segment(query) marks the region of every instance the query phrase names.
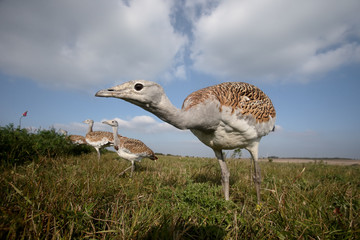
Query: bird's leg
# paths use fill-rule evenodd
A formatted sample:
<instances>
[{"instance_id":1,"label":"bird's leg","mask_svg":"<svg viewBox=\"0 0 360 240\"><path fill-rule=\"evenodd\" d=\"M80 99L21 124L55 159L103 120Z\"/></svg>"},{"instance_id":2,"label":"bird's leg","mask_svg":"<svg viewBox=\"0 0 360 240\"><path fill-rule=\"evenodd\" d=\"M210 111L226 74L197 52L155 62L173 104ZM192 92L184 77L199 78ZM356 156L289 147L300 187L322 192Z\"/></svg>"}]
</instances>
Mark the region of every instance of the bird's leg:
<instances>
[{"instance_id":1,"label":"bird's leg","mask_svg":"<svg viewBox=\"0 0 360 240\"><path fill-rule=\"evenodd\" d=\"M131 166L127 168L119 174L120 176L124 174L127 170L131 170L130 177L132 177L133 172L135 169L135 163L133 160L131 163L132 165Z\"/></svg>"},{"instance_id":2,"label":"bird's leg","mask_svg":"<svg viewBox=\"0 0 360 240\"><path fill-rule=\"evenodd\" d=\"M222 174L222 183L225 199L225 200L229 200L229 181L230 173L227 166L223 155L222 150L214 150L216 156L220 165Z\"/></svg>"},{"instance_id":3,"label":"bird's leg","mask_svg":"<svg viewBox=\"0 0 360 240\"><path fill-rule=\"evenodd\" d=\"M100 150L97 148L95 148L97 152L98 160L99 162L100 160Z\"/></svg>"},{"instance_id":4,"label":"bird's leg","mask_svg":"<svg viewBox=\"0 0 360 240\"><path fill-rule=\"evenodd\" d=\"M257 196L257 203L260 204L261 200L260 191L261 177L261 173L260 168L258 164L258 147L259 143L257 142L255 142L255 143L248 147L247 148L247 149L250 153L251 154L254 165L254 174L253 179L255 184Z\"/></svg>"},{"instance_id":5,"label":"bird's leg","mask_svg":"<svg viewBox=\"0 0 360 240\"><path fill-rule=\"evenodd\" d=\"M255 184L257 195L257 203L260 204L261 200L260 191L261 179L261 175L260 168L257 163L259 161L255 160L254 163L254 177L253 177Z\"/></svg>"},{"instance_id":6,"label":"bird's leg","mask_svg":"<svg viewBox=\"0 0 360 240\"><path fill-rule=\"evenodd\" d=\"M134 161L130 162L132 163L131 169L131 173L130 177L132 177L133 172L135 169L135 162Z\"/></svg>"},{"instance_id":7,"label":"bird's leg","mask_svg":"<svg viewBox=\"0 0 360 240\"><path fill-rule=\"evenodd\" d=\"M132 169L132 166L129 167L124 170L119 174L120 176L124 174L127 170ZM130 177L131 177L131 176L130 175Z\"/></svg>"}]
</instances>

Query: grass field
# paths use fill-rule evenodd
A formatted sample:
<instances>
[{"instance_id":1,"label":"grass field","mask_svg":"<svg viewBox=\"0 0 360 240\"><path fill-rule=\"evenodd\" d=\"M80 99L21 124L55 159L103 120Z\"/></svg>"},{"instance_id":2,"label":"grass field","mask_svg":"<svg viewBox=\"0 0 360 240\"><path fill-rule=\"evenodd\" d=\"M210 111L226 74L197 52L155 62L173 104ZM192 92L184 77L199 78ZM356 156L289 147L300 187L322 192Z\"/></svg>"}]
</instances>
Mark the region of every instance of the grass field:
<instances>
[{"instance_id":1,"label":"grass field","mask_svg":"<svg viewBox=\"0 0 360 240\"><path fill-rule=\"evenodd\" d=\"M103 155L101 161L97 161L95 153L86 154L76 157L44 158L17 166L0 166L0 196L0 239L201 239L360 239L360 166L337 166L320 163L287 163L261 162L262 178L262 205L257 207L255 189L251 179L250 161L229 159L228 164L231 172L230 181L230 201L224 201L220 181L220 169L215 159L166 156L160 156L158 161L145 160L137 165L137 169L131 179L127 174L119 176L120 172L129 166L129 162L119 159L115 153L110 152Z\"/></svg>"}]
</instances>

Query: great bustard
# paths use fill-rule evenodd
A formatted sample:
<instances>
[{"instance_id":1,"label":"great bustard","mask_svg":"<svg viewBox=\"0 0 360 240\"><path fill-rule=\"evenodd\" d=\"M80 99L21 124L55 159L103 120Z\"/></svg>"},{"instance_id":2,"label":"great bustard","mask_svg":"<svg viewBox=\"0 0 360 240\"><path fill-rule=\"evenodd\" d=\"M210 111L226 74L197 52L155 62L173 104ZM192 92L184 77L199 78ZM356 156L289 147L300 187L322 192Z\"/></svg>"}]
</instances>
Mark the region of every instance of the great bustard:
<instances>
[{"instance_id":1,"label":"great bustard","mask_svg":"<svg viewBox=\"0 0 360 240\"><path fill-rule=\"evenodd\" d=\"M258 203L260 203L260 184L261 180L260 171L258 164L258 148L261 138L274 130L276 113L272 103L265 93L258 88L250 84L241 82L227 82L201 89L192 93L185 99L181 109L176 108L170 101L164 92L163 88L158 84L154 82L142 80L133 80L111 88L98 91L95 96L102 97L113 97L122 99L139 106L148 111L153 113L161 119L180 129L188 129L203 143L213 149L221 168L222 176L222 182L225 199L229 200L229 179L230 173L226 164L222 149L246 148L250 153L254 163L254 180L256 188Z\"/></svg>"},{"instance_id":2,"label":"great bustard","mask_svg":"<svg viewBox=\"0 0 360 240\"><path fill-rule=\"evenodd\" d=\"M75 144L81 145L83 144L87 144L85 137L80 135L69 135L68 137L71 142Z\"/></svg>"},{"instance_id":3,"label":"great bustard","mask_svg":"<svg viewBox=\"0 0 360 240\"><path fill-rule=\"evenodd\" d=\"M65 136L68 139L74 144L80 145L84 144L88 144L87 143L84 136L78 135L68 135L68 132L66 130L60 129L59 132L60 134Z\"/></svg>"},{"instance_id":4,"label":"great bustard","mask_svg":"<svg viewBox=\"0 0 360 240\"><path fill-rule=\"evenodd\" d=\"M100 149L104 147L107 147L113 145L114 140L113 139L113 134L109 132L103 131L94 131L92 130L94 121L90 119L88 119L82 122L89 124L89 127L88 131L85 137L86 143L94 147L97 152L98 158L99 162L100 160Z\"/></svg>"},{"instance_id":5,"label":"great bustard","mask_svg":"<svg viewBox=\"0 0 360 240\"><path fill-rule=\"evenodd\" d=\"M114 144L114 148L119 156L131 162L131 166L123 171L122 174L129 169L131 169L130 178L135 168L135 161L139 162L144 158L148 158L152 160L157 160L157 158L152 150L148 147L141 141L136 139L133 139L118 135L118 122L115 120L109 120L107 121L103 121L102 123L112 126L113 130Z\"/></svg>"}]
</instances>

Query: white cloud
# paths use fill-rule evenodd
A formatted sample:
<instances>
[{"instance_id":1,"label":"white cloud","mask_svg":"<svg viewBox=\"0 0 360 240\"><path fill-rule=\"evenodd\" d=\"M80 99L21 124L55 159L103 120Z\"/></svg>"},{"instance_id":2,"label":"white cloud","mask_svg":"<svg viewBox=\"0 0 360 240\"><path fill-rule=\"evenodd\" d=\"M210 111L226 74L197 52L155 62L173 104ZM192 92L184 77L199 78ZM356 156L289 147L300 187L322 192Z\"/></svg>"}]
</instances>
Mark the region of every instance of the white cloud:
<instances>
[{"instance_id":1,"label":"white cloud","mask_svg":"<svg viewBox=\"0 0 360 240\"><path fill-rule=\"evenodd\" d=\"M360 7L359 1L353 0L338 1L334 0L320 0L316 1L308 0L293 2L294 1L278 0L269 1L261 0L224 0L211 13L202 15L194 25L194 43L191 48L195 69L204 72L236 79L243 78L289 78L295 74L306 75L325 72L348 63L359 61L360 55L360 17L359 13Z\"/></svg>"},{"instance_id":2,"label":"white cloud","mask_svg":"<svg viewBox=\"0 0 360 240\"><path fill-rule=\"evenodd\" d=\"M85 135L88 129L88 125L83 123L75 122L71 122L73 123L67 124L57 123L53 125L54 128L59 131L60 130L65 130L70 136L70 134L74 134Z\"/></svg>"},{"instance_id":3,"label":"white cloud","mask_svg":"<svg viewBox=\"0 0 360 240\"><path fill-rule=\"evenodd\" d=\"M360 4L358 0L306 0L294 2L283 0L222 0L198 0L181 2L170 0L134 0L130 1L70 0L55 1L35 0L8 0L0 2L0 72L7 75L33 79L40 84L54 87L84 89L93 91L93 87L106 86L115 82L142 78L150 80L160 80L185 79L189 74L187 70L188 64L192 64L195 70L218 76L242 80L246 78L307 79L306 76L333 70L346 64L360 61ZM190 51L190 59L184 62Z\"/></svg>"},{"instance_id":4,"label":"white cloud","mask_svg":"<svg viewBox=\"0 0 360 240\"><path fill-rule=\"evenodd\" d=\"M187 19L188 17L191 21L195 21L202 15L206 15L210 14L213 9L216 8L221 0L186 0L184 4L184 8Z\"/></svg>"},{"instance_id":5,"label":"white cloud","mask_svg":"<svg viewBox=\"0 0 360 240\"><path fill-rule=\"evenodd\" d=\"M186 67L184 63L185 53L185 44L181 49L180 48L178 52L174 57L171 66L170 65L167 71L166 71L160 76L159 80L167 82L171 81L175 79L179 80L183 80L186 79Z\"/></svg>"},{"instance_id":6,"label":"white cloud","mask_svg":"<svg viewBox=\"0 0 360 240\"><path fill-rule=\"evenodd\" d=\"M118 121L119 125L119 131L125 130L129 130L137 132L148 133L152 133L173 132L180 132L182 131L176 129L176 128L169 124L164 122L157 122L153 117L147 116L143 115L145 116L136 116L129 120L125 120L118 118L114 119Z\"/></svg>"},{"instance_id":7,"label":"white cloud","mask_svg":"<svg viewBox=\"0 0 360 240\"><path fill-rule=\"evenodd\" d=\"M346 44L340 47L333 50L326 51L326 52L315 55L309 58L307 62L305 62L301 70L301 72L309 74L321 72L325 72L338 67L349 62L356 61L358 62L360 59L360 45L352 43L354 44Z\"/></svg>"},{"instance_id":8,"label":"white cloud","mask_svg":"<svg viewBox=\"0 0 360 240\"><path fill-rule=\"evenodd\" d=\"M142 78L151 79L163 73L172 63L173 58L186 42L186 38L175 33L169 19L171 5L169 1L161 0L148 1L144 0L132 0L127 5L122 1L113 0L105 1L70 0L56 1L35 0L31 1L13 0L0 2L0 71L9 75L30 78L41 84L59 87L86 88L119 80L126 80L134 78Z\"/></svg>"},{"instance_id":9,"label":"white cloud","mask_svg":"<svg viewBox=\"0 0 360 240\"><path fill-rule=\"evenodd\" d=\"M130 131L140 133L151 134L156 133L175 132L179 133L184 131L179 130L169 124L164 122L160 122L156 121L153 117L142 115L144 116L136 116L131 119L126 120L119 118L115 118L119 125L119 133L122 131ZM85 135L88 129L88 125L81 122L73 122L69 124L54 124L54 129L62 129L68 131L69 134L78 134ZM94 122L93 131L111 131L108 125L102 123L102 121L110 119L103 119L99 122Z\"/></svg>"}]
</instances>

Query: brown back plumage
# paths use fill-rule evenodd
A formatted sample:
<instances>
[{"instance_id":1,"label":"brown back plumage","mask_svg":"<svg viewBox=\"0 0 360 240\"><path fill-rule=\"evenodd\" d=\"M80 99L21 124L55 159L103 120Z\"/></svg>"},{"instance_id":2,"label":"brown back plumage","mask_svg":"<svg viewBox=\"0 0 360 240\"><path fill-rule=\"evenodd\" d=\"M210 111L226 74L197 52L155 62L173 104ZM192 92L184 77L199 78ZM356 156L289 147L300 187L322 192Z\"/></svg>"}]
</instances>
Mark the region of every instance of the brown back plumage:
<instances>
[{"instance_id":1,"label":"brown back plumage","mask_svg":"<svg viewBox=\"0 0 360 240\"><path fill-rule=\"evenodd\" d=\"M84 136L78 135L71 135L68 137L72 143L79 144L86 144L86 141Z\"/></svg>"},{"instance_id":2,"label":"brown back plumage","mask_svg":"<svg viewBox=\"0 0 360 240\"><path fill-rule=\"evenodd\" d=\"M184 101L182 108L185 112L186 111L208 99L213 99L218 100L220 104L219 111L221 112L223 106L230 107L232 108L232 114L237 109L239 109L243 115L250 115L254 117L257 122L266 122L270 119L270 115L273 119L276 115L276 111L271 101L265 93L255 86L247 83L241 82L226 82L216 85L201 89L190 94Z\"/></svg>"},{"instance_id":3,"label":"brown back plumage","mask_svg":"<svg viewBox=\"0 0 360 240\"><path fill-rule=\"evenodd\" d=\"M86 134L86 139L90 140L91 141L99 141L103 139L105 136L108 140L109 138L109 141L113 142L114 141L113 134L111 132L99 131L92 131L94 132L90 132Z\"/></svg>"},{"instance_id":4,"label":"brown back plumage","mask_svg":"<svg viewBox=\"0 0 360 240\"><path fill-rule=\"evenodd\" d=\"M136 154L143 154L147 157L153 160L159 159L155 156L154 152L141 141L136 139L129 138L121 136L119 136L120 144L119 146L114 146L114 147L117 151L116 147L118 147L126 149L130 151L131 153Z\"/></svg>"}]
</instances>

